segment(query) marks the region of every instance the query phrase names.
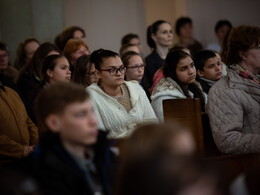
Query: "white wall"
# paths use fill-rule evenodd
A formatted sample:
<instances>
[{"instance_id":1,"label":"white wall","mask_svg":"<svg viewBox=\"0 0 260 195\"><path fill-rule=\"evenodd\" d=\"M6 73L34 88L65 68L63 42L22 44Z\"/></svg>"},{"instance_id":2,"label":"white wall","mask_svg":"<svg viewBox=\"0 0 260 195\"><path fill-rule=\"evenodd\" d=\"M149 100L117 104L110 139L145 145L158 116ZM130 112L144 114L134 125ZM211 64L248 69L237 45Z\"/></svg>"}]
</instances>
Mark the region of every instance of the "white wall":
<instances>
[{"instance_id":1,"label":"white wall","mask_svg":"<svg viewBox=\"0 0 260 195\"><path fill-rule=\"evenodd\" d=\"M200 41L205 47L209 43L217 40L215 35L214 28L217 21L221 19L227 19L235 26L244 24L260 26L260 13L259 15L260 1L258 0L246 0L248 1L242 0L186 0L186 14L193 19L194 33L194 37Z\"/></svg>"},{"instance_id":2,"label":"white wall","mask_svg":"<svg viewBox=\"0 0 260 195\"><path fill-rule=\"evenodd\" d=\"M141 39L142 45L146 45L145 40L145 35L146 27L145 20L144 7L143 0L75 0L64 0L64 15L65 27L73 25L77 25L83 28L86 32L86 40L89 47L91 51L101 48L108 49L118 52L119 51L121 38L128 33L135 33L139 35Z\"/></svg>"}]
</instances>

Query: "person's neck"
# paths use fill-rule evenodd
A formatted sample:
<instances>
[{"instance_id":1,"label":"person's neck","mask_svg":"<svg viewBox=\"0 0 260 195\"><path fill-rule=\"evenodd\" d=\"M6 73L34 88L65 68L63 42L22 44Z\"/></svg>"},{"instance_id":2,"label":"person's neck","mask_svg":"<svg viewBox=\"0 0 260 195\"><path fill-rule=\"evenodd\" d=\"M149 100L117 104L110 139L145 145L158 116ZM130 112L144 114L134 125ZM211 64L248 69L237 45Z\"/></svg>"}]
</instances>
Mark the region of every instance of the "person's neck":
<instances>
[{"instance_id":1,"label":"person's neck","mask_svg":"<svg viewBox=\"0 0 260 195\"><path fill-rule=\"evenodd\" d=\"M122 90L120 86L113 87L107 86L102 86L102 83L101 85L101 89L107 94L113 97L121 97L122 95Z\"/></svg>"},{"instance_id":2,"label":"person's neck","mask_svg":"<svg viewBox=\"0 0 260 195\"><path fill-rule=\"evenodd\" d=\"M256 69L258 68L254 68L250 66L246 65L246 64L243 60L242 63L241 61L239 65L250 72L251 73L259 75L260 73L260 68Z\"/></svg>"},{"instance_id":3,"label":"person's neck","mask_svg":"<svg viewBox=\"0 0 260 195\"><path fill-rule=\"evenodd\" d=\"M65 140L61 140L63 147L70 153L83 159L86 159L86 157L85 153L86 149L83 145L79 145L73 144L70 143Z\"/></svg>"},{"instance_id":4,"label":"person's neck","mask_svg":"<svg viewBox=\"0 0 260 195\"><path fill-rule=\"evenodd\" d=\"M156 51L161 58L164 59L165 59L168 53L169 49L168 47L162 46L157 44L156 47Z\"/></svg>"},{"instance_id":5,"label":"person's neck","mask_svg":"<svg viewBox=\"0 0 260 195\"><path fill-rule=\"evenodd\" d=\"M186 48L190 45L193 41L192 37L179 37L179 45Z\"/></svg>"}]
</instances>

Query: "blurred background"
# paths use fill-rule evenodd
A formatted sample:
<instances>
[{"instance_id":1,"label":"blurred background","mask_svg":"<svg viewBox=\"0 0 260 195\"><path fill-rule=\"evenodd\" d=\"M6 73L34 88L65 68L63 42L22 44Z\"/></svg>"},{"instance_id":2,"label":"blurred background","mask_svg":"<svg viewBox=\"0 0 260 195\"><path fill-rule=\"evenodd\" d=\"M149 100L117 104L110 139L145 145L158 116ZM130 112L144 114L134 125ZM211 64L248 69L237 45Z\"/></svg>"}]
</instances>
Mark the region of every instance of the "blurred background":
<instances>
[{"instance_id":1,"label":"blurred background","mask_svg":"<svg viewBox=\"0 0 260 195\"><path fill-rule=\"evenodd\" d=\"M91 51L100 48L110 49L117 52L119 51L121 38L128 33L135 33L140 36L144 54L146 55L150 52L146 42L146 27L156 20L161 19L169 21L172 25L175 32L175 22L178 17L183 16L190 16L193 20L193 33L195 38L202 43L204 47L209 43L217 40L215 35L214 28L217 21L221 19L227 19L235 26L244 24L260 26L260 16L259 14L260 0L163 0L66 0L1 0L0 13L0 40L8 44L11 54L11 62L13 63L16 49L19 43L28 37L36 37L41 43L47 41L53 42L55 37L59 33L66 27L74 25L82 27L86 33L86 41Z\"/></svg>"}]
</instances>

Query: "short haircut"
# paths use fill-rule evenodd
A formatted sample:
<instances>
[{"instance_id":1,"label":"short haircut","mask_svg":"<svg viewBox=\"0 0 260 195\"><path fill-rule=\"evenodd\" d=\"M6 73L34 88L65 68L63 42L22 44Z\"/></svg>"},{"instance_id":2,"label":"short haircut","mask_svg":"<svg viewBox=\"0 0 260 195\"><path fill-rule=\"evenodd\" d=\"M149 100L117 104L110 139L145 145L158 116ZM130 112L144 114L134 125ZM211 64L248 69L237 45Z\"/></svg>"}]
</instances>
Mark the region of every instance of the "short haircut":
<instances>
[{"instance_id":1,"label":"short haircut","mask_svg":"<svg viewBox=\"0 0 260 195\"><path fill-rule=\"evenodd\" d=\"M122 38L121 43L121 45L129 44L132 39L135 39L133 38L139 39L139 36L136 34L130 33L126 35Z\"/></svg>"},{"instance_id":2,"label":"short haircut","mask_svg":"<svg viewBox=\"0 0 260 195\"><path fill-rule=\"evenodd\" d=\"M203 71L203 69L207 60L211 58L217 57L214 51L208 50L205 50L201 51L194 56L193 58L194 64L196 68L197 69Z\"/></svg>"},{"instance_id":3,"label":"short haircut","mask_svg":"<svg viewBox=\"0 0 260 195\"><path fill-rule=\"evenodd\" d=\"M228 26L231 30L232 28L232 24L227 20L220 20L216 23L215 28L215 33L217 33L220 28L224 26Z\"/></svg>"},{"instance_id":4,"label":"short haircut","mask_svg":"<svg viewBox=\"0 0 260 195\"><path fill-rule=\"evenodd\" d=\"M188 24L190 24L192 27L192 19L188 17L183 17L179 18L176 22L175 29L176 34L179 35L180 35L180 28L185 25Z\"/></svg>"},{"instance_id":5,"label":"short haircut","mask_svg":"<svg viewBox=\"0 0 260 195\"><path fill-rule=\"evenodd\" d=\"M73 39L69 39L66 44L64 48L63 53L66 57L71 65L72 65L71 62L73 61L72 54L78 50L81 46L84 46L89 52L89 49L87 45L83 40L75 38L71 38Z\"/></svg>"},{"instance_id":6,"label":"short haircut","mask_svg":"<svg viewBox=\"0 0 260 195\"><path fill-rule=\"evenodd\" d=\"M62 114L68 105L73 104L71 103L83 102L88 99L89 99L89 95L83 86L73 83L56 83L51 85L47 88L43 89L39 94L36 101L37 113L37 120L40 126L48 129L48 128L45 123L46 118L51 114Z\"/></svg>"},{"instance_id":7,"label":"short haircut","mask_svg":"<svg viewBox=\"0 0 260 195\"><path fill-rule=\"evenodd\" d=\"M256 48L260 43L260 28L256 26L255 26L241 25L243 26L239 26L232 29L229 35L228 40L226 63L229 65L236 64L240 63L242 60L239 53L241 51L245 52L249 50L249 49Z\"/></svg>"},{"instance_id":8,"label":"short haircut","mask_svg":"<svg viewBox=\"0 0 260 195\"><path fill-rule=\"evenodd\" d=\"M6 51L8 54L9 52L8 48L6 44L0 41L0 50Z\"/></svg>"}]
</instances>

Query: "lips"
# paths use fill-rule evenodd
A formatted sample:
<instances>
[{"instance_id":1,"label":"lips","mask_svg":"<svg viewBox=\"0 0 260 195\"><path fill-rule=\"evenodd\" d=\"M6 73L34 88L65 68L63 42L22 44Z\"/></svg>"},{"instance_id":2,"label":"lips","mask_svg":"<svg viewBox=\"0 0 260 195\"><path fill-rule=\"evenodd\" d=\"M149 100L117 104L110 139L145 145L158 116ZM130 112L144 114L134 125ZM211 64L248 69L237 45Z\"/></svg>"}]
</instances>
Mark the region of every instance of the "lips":
<instances>
[{"instance_id":1,"label":"lips","mask_svg":"<svg viewBox=\"0 0 260 195\"><path fill-rule=\"evenodd\" d=\"M222 75L222 72L220 72L215 75L220 76Z\"/></svg>"}]
</instances>

